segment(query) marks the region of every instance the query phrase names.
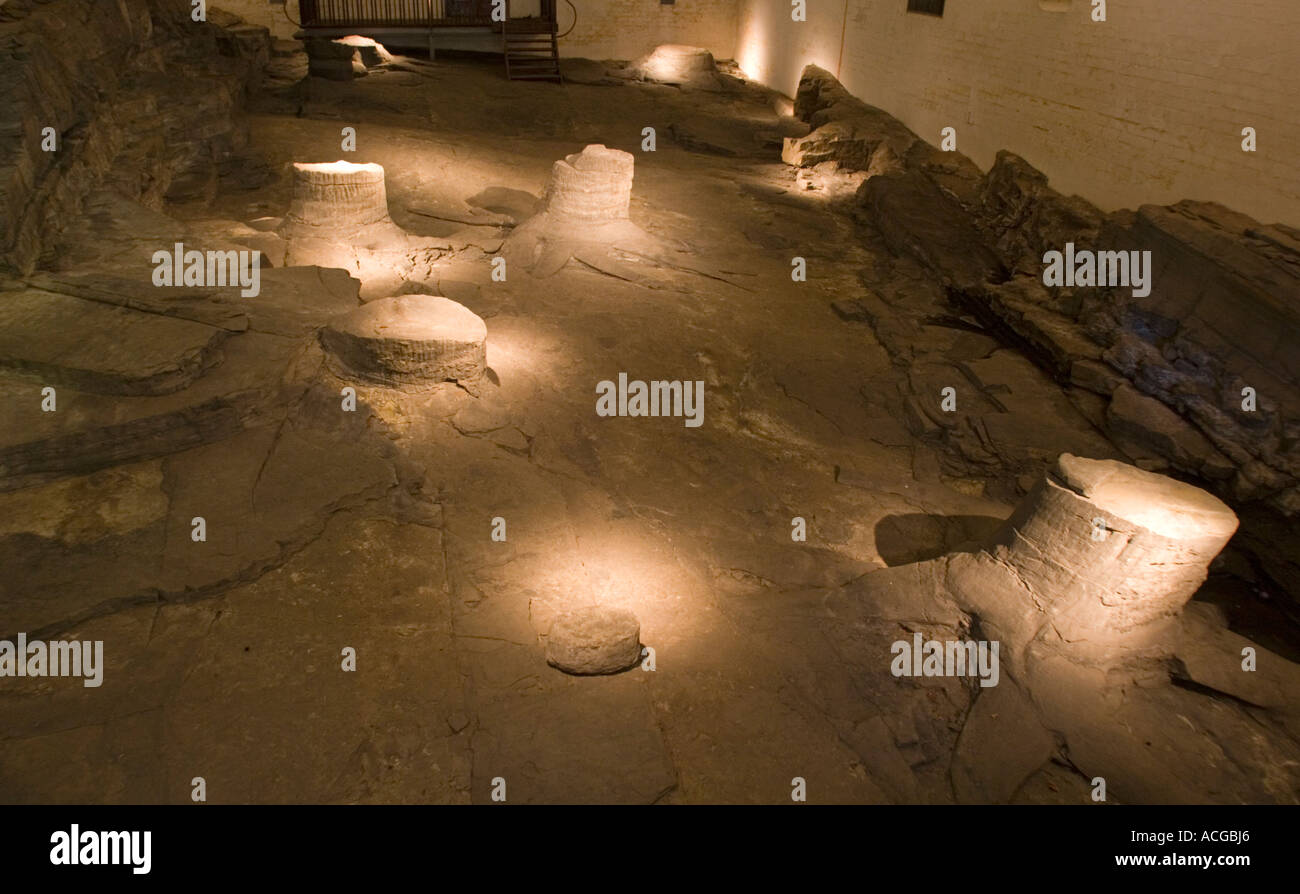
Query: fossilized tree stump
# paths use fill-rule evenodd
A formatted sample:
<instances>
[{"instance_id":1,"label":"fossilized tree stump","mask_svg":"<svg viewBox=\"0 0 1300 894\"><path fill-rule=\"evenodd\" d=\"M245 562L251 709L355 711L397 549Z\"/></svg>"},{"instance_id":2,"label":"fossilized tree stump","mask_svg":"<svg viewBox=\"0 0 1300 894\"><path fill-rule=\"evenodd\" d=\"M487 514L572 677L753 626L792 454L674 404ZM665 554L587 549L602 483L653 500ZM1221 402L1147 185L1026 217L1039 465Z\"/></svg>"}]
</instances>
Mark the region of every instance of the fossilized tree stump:
<instances>
[{"instance_id":1,"label":"fossilized tree stump","mask_svg":"<svg viewBox=\"0 0 1300 894\"><path fill-rule=\"evenodd\" d=\"M661 83L696 86L716 89L718 85L717 68L713 55L706 49L687 45L665 44L657 47L649 54L635 61L631 67L632 73L643 79Z\"/></svg>"},{"instance_id":2,"label":"fossilized tree stump","mask_svg":"<svg viewBox=\"0 0 1300 894\"><path fill-rule=\"evenodd\" d=\"M376 225L391 223L388 211L383 167L374 163L360 164L339 161L332 163L295 163L291 206L282 226L282 232L288 239L300 236L321 237L354 233Z\"/></svg>"},{"instance_id":3,"label":"fossilized tree stump","mask_svg":"<svg viewBox=\"0 0 1300 894\"><path fill-rule=\"evenodd\" d=\"M392 62L393 57L382 44L372 38L359 35L350 35L336 39L332 42L354 49L357 53L366 68L374 67Z\"/></svg>"},{"instance_id":4,"label":"fossilized tree stump","mask_svg":"<svg viewBox=\"0 0 1300 894\"><path fill-rule=\"evenodd\" d=\"M314 37L305 41L309 65L309 75L334 80L348 81L367 74L366 68L357 47L340 40L332 40L328 38Z\"/></svg>"},{"instance_id":5,"label":"fossilized tree stump","mask_svg":"<svg viewBox=\"0 0 1300 894\"><path fill-rule=\"evenodd\" d=\"M589 675L616 673L635 665L641 658L640 629L636 616L629 611L605 606L593 605L575 609L558 616L552 624L547 641L547 662L570 674Z\"/></svg>"},{"instance_id":6,"label":"fossilized tree stump","mask_svg":"<svg viewBox=\"0 0 1300 894\"><path fill-rule=\"evenodd\" d=\"M320 333L332 370L342 378L364 380L395 388L454 381L474 393L485 372L487 331L484 321L464 306L444 297L410 294L372 301L331 321Z\"/></svg>"},{"instance_id":7,"label":"fossilized tree stump","mask_svg":"<svg viewBox=\"0 0 1300 894\"><path fill-rule=\"evenodd\" d=\"M580 152L555 162L544 200L546 213L563 220L594 223L628 219L633 175L633 156L629 153L593 143Z\"/></svg>"},{"instance_id":8,"label":"fossilized tree stump","mask_svg":"<svg viewBox=\"0 0 1300 894\"><path fill-rule=\"evenodd\" d=\"M1199 488L1116 461L1083 459L1065 453L1009 518L990 547L993 555L1007 570L1006 597L1035 605L1063 642L1063 649L1086 661L1110 665L1129 657L1153 657L1168 650L1170 626L1207 576L1209 564L1234 534L1239 521L1228 506Z\"/></svg>"}]
</instances>

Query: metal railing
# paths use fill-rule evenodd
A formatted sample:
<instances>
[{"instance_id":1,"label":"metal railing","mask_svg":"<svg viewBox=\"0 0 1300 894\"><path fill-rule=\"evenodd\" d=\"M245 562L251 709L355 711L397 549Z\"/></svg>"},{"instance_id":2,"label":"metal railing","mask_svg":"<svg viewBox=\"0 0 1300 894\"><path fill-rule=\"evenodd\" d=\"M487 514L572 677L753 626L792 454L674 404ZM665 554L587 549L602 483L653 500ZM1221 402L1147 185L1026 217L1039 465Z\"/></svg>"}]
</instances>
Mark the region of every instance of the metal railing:
<instances>
[{"instance_id":1,"label":"metal railing","mask_svg":"<svg viewBox=\"0 0 1300 894\"><path fill-rule=\"evenodd\" d=\"M480 25L500 25L491 18L492 0L300 0L301 23L305 27L426 27ZM555 0L541 0L542 18L555 22Z\"/></svg>"}]
</instances>

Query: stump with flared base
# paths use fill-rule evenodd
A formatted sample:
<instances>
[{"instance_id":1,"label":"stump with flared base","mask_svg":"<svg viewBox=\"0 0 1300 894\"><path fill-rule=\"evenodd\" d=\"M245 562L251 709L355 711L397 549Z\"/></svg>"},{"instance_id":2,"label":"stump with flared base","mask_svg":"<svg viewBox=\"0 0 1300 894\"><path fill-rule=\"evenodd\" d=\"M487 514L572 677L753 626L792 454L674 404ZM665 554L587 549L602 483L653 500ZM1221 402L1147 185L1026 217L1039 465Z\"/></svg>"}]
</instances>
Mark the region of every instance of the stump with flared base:
<instances>
[{"instance_id":1,"label":"stump with flared base","mask_svg":"<svg viewBox=\"0 0 1300 894\"><path fill-rule=\"evenodd\" d=\"M1116 461L1086 459L1064 454L1017 508L982 554L976 557L954 557L948 573L958 602L1008 629L1022 628L1027 640L1033 638L1078 662L1108 667L1162 659L1173 651L1173 630L1181 611L1207 577L1209 565L1235 532L1238 522L1230 507L1202 489Z\"/></svg>"}]
</instances>

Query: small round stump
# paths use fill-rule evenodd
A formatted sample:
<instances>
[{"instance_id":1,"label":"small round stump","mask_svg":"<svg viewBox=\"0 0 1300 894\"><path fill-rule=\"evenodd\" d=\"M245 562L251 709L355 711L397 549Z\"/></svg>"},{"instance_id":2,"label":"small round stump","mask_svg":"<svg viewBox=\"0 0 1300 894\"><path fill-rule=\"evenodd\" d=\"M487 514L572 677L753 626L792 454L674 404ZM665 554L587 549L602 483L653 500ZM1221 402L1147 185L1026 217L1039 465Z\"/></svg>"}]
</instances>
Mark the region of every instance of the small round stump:
<instances>
[{"instance_id":1,"label":"small round stump","mask_svg":"<svg viewBox=\"0 0 1300 894\"><path fill-rule=\"evenodd\" d=\"M487 331L484 321L464 306L441 296L410 294L372 301L331 321L320 333L332 370L342 378L356 378L392 387L435 384L452 380L474 393L485 372Z\"/></svg>"},{"instance_id":2,"label":"small round stump","mask_svg":"<svg viewBox=\"0 0 1300 894\"><path fill-rule=\"evenodd\" d=\"M628 669L639 662L641 655L638 620L630 611L610 607L595 605L571 610L558 616L552 624L547 642L547 663L565 672L577 675L592 675L609 674Z\"/></svg>"}]
</instances>

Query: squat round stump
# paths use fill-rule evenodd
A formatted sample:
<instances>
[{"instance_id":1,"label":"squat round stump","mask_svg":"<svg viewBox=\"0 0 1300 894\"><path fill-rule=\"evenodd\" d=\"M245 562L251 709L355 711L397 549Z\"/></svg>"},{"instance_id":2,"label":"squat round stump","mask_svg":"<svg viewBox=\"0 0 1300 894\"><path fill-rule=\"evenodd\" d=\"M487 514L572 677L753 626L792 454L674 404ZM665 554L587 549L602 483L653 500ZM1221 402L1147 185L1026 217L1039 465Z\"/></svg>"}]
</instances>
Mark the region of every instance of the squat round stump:
<instances>
[{"instance_id":1,"label":"squat round stump","mask_svg":"<svg viewBox=\"0 0 1300 894\"><path fill-rule=\"evenodd\" d=\"M467 308L445 297L411 294L372 301L331 321L320 333L332 370L342 378L359 379L393 387L454 381L473 392L485 372L487 330L484 321Z\"/></svg>"},{"instance_id":2,"label":"squat round stump","mask_svg":"<svg viewBox=\"0 0 1300 894\"><path fill-rule=\"evenodd\" d=\"M628 669L640 661L639 621L632 613L625 610L603 606L588 606L563 613L554 620L547 641L547 663L567 673L578 675L609 674Z\"/></svg>"}]
</instances>

